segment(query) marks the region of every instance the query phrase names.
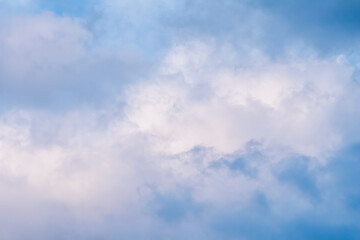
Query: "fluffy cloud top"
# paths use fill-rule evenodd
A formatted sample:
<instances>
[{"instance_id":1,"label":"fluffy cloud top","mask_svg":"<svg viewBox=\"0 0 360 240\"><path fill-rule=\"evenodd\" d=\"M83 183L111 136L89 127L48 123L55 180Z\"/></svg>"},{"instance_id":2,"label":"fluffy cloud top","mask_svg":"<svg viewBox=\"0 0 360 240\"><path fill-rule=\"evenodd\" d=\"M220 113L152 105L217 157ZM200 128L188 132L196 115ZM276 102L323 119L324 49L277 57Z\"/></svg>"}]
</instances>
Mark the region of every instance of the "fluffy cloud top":
<instances>
[{"instance_id":1,"label":"fluffy cloud top","mask_svg":"<svg viewBox=\"0 0 360 240\"><path fill-rule=\"evenodd\" d=\"M352 40L347 50L340 40L330 46L341 46L334 50L329 48L323 38L301 29L295 34L288 26L298 27L296 19L304 19L307 25L332 35L321 23L325 15L312 16L308 20L300 13L292 13L293 5L269 5L262 1L176 1L80 1L76 4L38 1L0 1L0 6L10 10L0 19L0 194L0 239L28 239L249 239L360 239L359 211L360 207L359 174L359 93L356 45ZM357 5L354 1L338 9L338 1L320 2L319 6L341 24L335 27L352 37L358 30L345 28L357 23L356 18L348 21L340 14ZM282 24L283 19L289 19L288 24ZM267 27L274 24L271 32Z\"/></svg>"}]
</instances>

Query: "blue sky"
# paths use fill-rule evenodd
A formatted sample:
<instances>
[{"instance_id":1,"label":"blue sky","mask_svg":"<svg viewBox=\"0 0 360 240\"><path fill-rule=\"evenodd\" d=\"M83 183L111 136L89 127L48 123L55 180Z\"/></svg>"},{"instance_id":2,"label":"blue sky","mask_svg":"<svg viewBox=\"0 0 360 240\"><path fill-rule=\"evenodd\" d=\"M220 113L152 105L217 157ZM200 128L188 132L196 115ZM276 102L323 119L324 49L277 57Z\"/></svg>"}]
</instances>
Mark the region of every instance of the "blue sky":
<instances>
[{"instance_id":1,"label":"blue sky","mask_svg":"<svg viewBox=\"0 0 360 240\"><path fill-rule=\"evenodd\" d=\"M356 0L277 1L261 0L151 0L94 0L88 1L0 0L0 194L0 239L34 239L194 239L201 240L316 239L351 240L360 239L360 192L359 188L360 158L360 85L360 2Z\"/></svg>"}]
</instances>

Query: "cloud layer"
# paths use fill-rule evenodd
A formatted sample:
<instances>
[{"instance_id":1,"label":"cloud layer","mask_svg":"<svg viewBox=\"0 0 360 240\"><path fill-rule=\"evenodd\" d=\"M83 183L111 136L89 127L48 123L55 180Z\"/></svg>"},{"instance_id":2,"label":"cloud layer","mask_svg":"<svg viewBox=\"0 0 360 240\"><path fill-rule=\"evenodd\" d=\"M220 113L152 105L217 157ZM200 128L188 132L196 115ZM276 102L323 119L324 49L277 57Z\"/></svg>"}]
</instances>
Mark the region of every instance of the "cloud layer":
<instances>
[{"instance_id":1,"label":"cloud layer","mask_svg":"<svg viewBox=\"0 0 360 240\"><path fill-rule=\"evenodd\" d=\"M359 215L360 195L357 185L360 168L359 155L359 95L357 42L351 39L358 34L357 16L347 15L359 6L355 1L342 5L337 1L315 3L324 13L309 12L309 17L296 10L310 7L299 3L271 5L264 1L122 1L106 0L74 3L50 1L0 1L0 6L7 10L0 20L0 183L1 239L274 239L358 239L360 235ZM332 30L323 23L324 19L337 23ZM300 19L308 28L300 27ZM343 37L337 37L336 32L341 32Z\"/></svg>"}]
</instances>

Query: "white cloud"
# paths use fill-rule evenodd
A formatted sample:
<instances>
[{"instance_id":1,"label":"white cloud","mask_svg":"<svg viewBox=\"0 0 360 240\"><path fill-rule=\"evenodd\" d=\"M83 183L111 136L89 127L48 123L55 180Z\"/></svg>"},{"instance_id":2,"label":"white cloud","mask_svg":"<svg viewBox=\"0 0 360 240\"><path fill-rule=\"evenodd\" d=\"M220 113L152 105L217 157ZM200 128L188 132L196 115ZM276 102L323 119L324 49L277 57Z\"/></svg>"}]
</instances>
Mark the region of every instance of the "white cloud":
<instances>
[{"instance_id":1,"label":"white cloud","mask_svg":"<svg viewBox=\"0 0 360 240\"><path fill-rule=\"evenodd\" d=\"M264 192L275 215L291 218L304 211L313 209L312 202L300 191L279 181L272 171L287 156L301 155L324 159L341 145L341 134L331 120L336 105L343 95L347 93L347 87L351 79L352 68L336 59L300 59L274 62L256 54L248 63L235 56L231 56L231 61L226 57L229 49L199 42L191 42L177 47L171 51L161 67L149 80L138 83L129 88L125 96L119 96L126 104L125 109L118 109L117 102L100 110L74 110L63 116L31 111L16 111L3 114L0 120L0 149L1 179L6 182L15 182L49 202L62 203L82 224L105 224L100 220L112 213L130 235L137 231L133 225L140 221L142 230L146 232L152 227L163 224L148 208L157 192L164 195L188 188L195 202L212 205L203 219L204 225L227 206L232 206L236 209L246 209L252 204L254 193ZM222 161L233 161L237 155L245 156L246 166L254 170L256 177L246 173L237 174ZM259 146L249 150L249 142L260 142ZM42 32L42 26L38 33L53 36L53 31ZM65 38L64 45L72 41ZM169 229L170 235L178 231ZM4 194L11 190L3 188ZM254 153L255 157L246 157ZM189 226L181 225L185 230Z\"/></svg>"},{"instance_id":2,"label":"white cloud","mask_svg":"<svg viewBox=\"0 0 360 240\"><path fill-rule=\"evenodd\" d=\"M3 19L0 34L0 46L2 54L0 60L3 78L13 83L17 81L21 83L30 82L34 84L39 82L43 84L50 81L53 81L54 75L78 61L84 56L85 44L91 37L78 20L64 17L55 17L50 11L39 15L10 17Z\"/></svg>"},{"instance_id":3,"label":"white cloud","mask_svg":"<svg viewBox=\"0 0 360 240\"><path fill-rule=\"evenodd\" d=\"M332 127L329 118L335 104L344 93L344 87L351 82L352 67L330 60L305 59L287 62L272 62L264 60L255 64L242 62L222 63L223 52L217 51L214 46L198 43L190 43L183 46L177 47L170 53L165 66L155 79L141 84L130 90L128 106L126 112L129 121L136 124L139 131L148 133L154 136L154 144L159 144L157 150L169 153L178 153L189 150L197 145L213 147L222 152L232 152L242 147L247 142L253 139L277 144L288 147L298 153L318 157L332 150L340 142L340 137Z\"/></svg>"},{"instance_id":4,"label":"white cloud","mask_svg":"<svg viewBox=\"0 0 360 240\"><path fill-rule=\"evenodd\" d=\"M288 239L295 235L307 237L309 225L318 231L341 229L358 231L359 192L355 185L358 170L357 149L338 150L359 141L359 88L353 77L356 54L329 57L329 46L324 46L327 56L316 57L318 40L325 44L340 42L342 38L325 39L322 34L311 37L315 28L292 34L291 23L274 11L248 1L217 1L132 0L79 1L74 7L29 0L0 1L0 159L0 239L235 239L265 239L259 233L278 239ZM79 14L80 9L82 19L66 16ZM39 12L51 7L54 12Z\"/></svg>"}]
</instances>

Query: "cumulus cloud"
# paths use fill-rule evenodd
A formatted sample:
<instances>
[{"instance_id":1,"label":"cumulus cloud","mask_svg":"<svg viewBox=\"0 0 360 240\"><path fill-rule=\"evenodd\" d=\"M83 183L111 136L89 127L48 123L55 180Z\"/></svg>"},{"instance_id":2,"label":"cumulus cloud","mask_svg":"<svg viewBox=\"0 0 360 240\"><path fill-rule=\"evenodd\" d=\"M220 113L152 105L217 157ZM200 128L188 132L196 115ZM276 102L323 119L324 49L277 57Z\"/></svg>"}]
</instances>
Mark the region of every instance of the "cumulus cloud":
<instances>
[{"instance_id":1,"label":"cumulus cloud","mask_svg":"<svg viewBox=\"0 0 360 240\"><path fill-rule=\"evenodd\" d=\"M348 41L352 54L340 42L357 34L356 30L345 27L356 23L356 17L349 23L343 15L358 5L352 2L335 12L338 1L331 1L335 5L319 4L316 9L325 9L325 14L318 16L312 11L305 25L312 27L305 30L297 20L306 18L302 15L303 4L283 4L284 8L261 1L170 1L79 1L73 5L52 1L14 1L10 3L0 0L0 6L8 12L0 17L0 191L3 196L0 201L0 238L7 239L265 239L358 239L360 235L359 217L360 195L356 184L359 168L359 92L356 42ZM333 27L347 36L329 41L312 31L331 35L330 29L322 24L322 19L332 19L340 24Z\"/></svg>"},{"instance_id":2,"label":"cumulus cloud","mask_svg":"<svg viewBox=\"0 0 360 240\"><path fill-rule=\"evenodd\" d=\"M246 63L232 58L229 60L227 55L231 50L215 50L213 46L199 43L190 43L184 46L176 46L166 59L161 75L155 80L140 85L130 97L130 103L135 106L130 109L128 116L143 131L156 132L169 146L163 149L176 152L189 150L194 145L200 145L219 148L224 152L233 152L251 139L259 140L264 139L270 142L286 146L305 155L313 155L318 157L321 152L327 152L340 141L338 134L333 130L331 124L328 120L334 105L344 93L344 89L351 81L352 68L335 60L298 59L287 62L271 62L263 56L253 56L251 61ZM172 123L168 128L166 122ZM170 139L176 139L176 144Z\"/></svg>"},{"instance_id":3,"label":"cumulus cloud","mask_svg":"<svg viewBox=\"0 0 360 240\"><path fill-rule=\"evenodd\" d=\"M14 231L11 222L2 229L3 236L9 239L20 239L27 236L33 239L53 237L87 239L95 237L114 239L119 237L136 239L179 238L218 239L258 239L264 237L255 229L263 229L264 234L283 239L296 235L305 237L328 236L325 229L333 229L335 235L346 232L350 239L359 235L354 215L347 206L356 207L357 192L349 189L349 200L334 198L341 190L336 187L344 181L337 169L332 167L333 158L342 147L342 127L332 120L336 107L350 92L352 67L337 58L323 59L308 58L273 61L256 51L248 62L232 53L232 48L196 41L174 46L156 72L147 80L133 85L101 110L82 109L73 110L64 115L56 115L47 111L16 110L2 114L0 122L1 173L2 191L6 197L2 210L20 208L22 213L12 215L15 223L24 215L37 218L35 222L23 220L18 223L22 231ZM40 217L35 217L32 206L39 206ZM318 226L312 223L314 217L323 222ZM27 205L23 205L21 198L29 198ZM49 217L53 219L47 224L42 223ZM279 230L274 225L290 230ZM331 219L339 214L340 220Z\"/></svg>"},{"instance_id":4,"label":"cumulus cloud","mask_svg":"<svg viewBox=\"0 0 360 240\"><path fill-rule=\"evenodd\" d=\"M25 81L32 81L32 83L39 81L52 80L50 76L54 74L59 68L63 68L67 65L71 65L82 57L84 53L84 42L90 37L86 30L82 28L78 21L73 20L69 18L58 18L50 13L44 13L38 16L16 17L7 20L7 24L3 23L4 26L1 31L2 63L2 73L4 79L14 82L18 79Z\"/></svg>"},{"instance_id":5,"label":"cumulus cloud","mask_svg":"<svg viewBox=\"0 0 360 240\"><path fill-rule=\"evenodd\" d=\"M45 12L35 15L17 15L3 18L0 22L1 27L0 34L0 48L2 53L0 57L0 70L1 98L0 108L5 110L17 107L40 107L54 110L68 108L86 103L107 101L107 96L117 94L122 91L122 87L132 81L136 77L144 75L150 67L150 63L146 62L135 54L131 55L127 53L119 51L110 54L95 50L93 34L85 27L85 23L81 19L72 17L59 17L50 12Z\"/></svg>"}]
</instances>

